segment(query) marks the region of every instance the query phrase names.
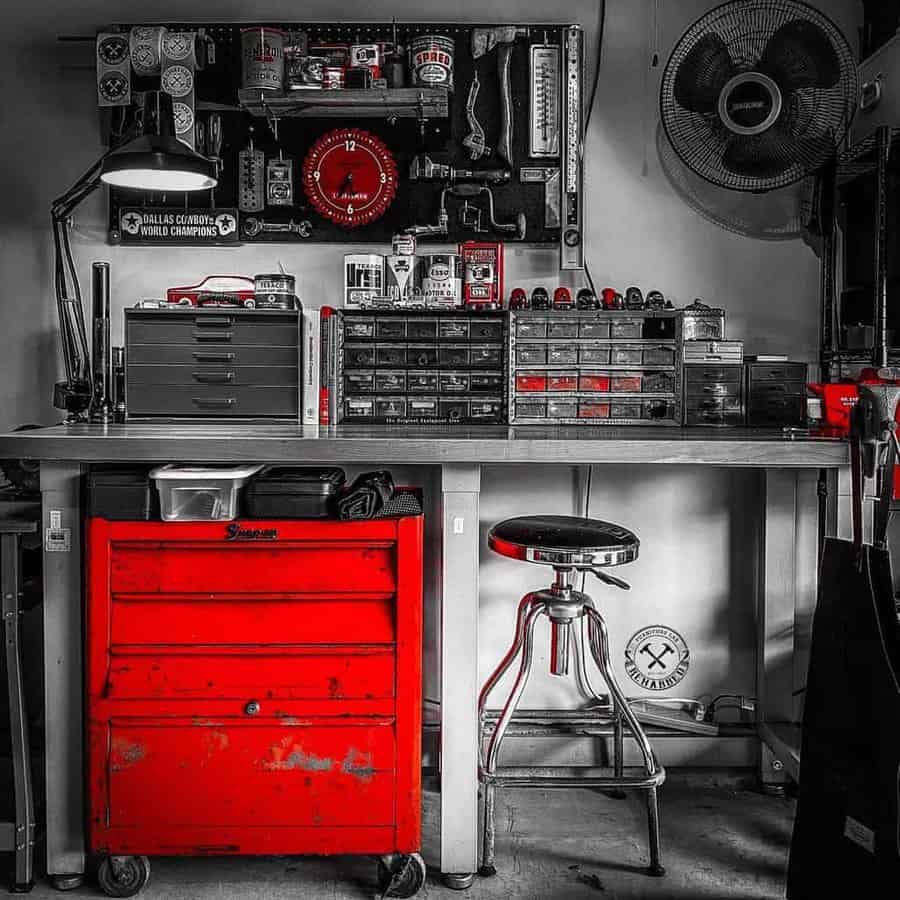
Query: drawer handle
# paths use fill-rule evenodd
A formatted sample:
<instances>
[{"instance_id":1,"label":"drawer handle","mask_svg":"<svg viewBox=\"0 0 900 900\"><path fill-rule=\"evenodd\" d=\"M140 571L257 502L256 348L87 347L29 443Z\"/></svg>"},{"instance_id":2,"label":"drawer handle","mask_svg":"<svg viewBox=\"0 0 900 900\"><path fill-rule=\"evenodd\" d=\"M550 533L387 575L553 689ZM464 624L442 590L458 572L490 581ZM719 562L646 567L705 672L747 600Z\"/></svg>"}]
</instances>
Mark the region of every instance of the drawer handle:
<instances>
[{"instance_id":1,"label":"drawer handle","mask_svg":"<svg viewBox=\"0 0 900 900\"><path fill-rule=\"evenodd\" d=\"M201 361L216 362L232 362L235 358L235 353L227 352L218 353L210 352L193 352L192 357L199 362Z\"/></svg>"},{"instance_id":2,"label":"drawer handle","mask_svg":"<svg viewBox=\"0 0 900 900\"><path fill-rule=\"evenodd\" d=\"M231 327L234 323L234 318L227 316L211 316L209 317L197 317L194 321L196 326L201 327Z\"/></svg>"},{"instance_id":3,"label":"drawer handle","mask_svg":"<svg viewBox=\"0 0 900 900\"><path fill-rule=\"evenodd\" d=\"M233 331L222 331L210 332L198 331L194 330L193 335L194 339L200 341L207 341L230 342L233 337Z\"/></svg>"},{"instance_id":4,"label":"drawer handle","mask_svg":"<svg viewBox=\"0 0 900 900\"><path fill-rule=\"evenodd\" d=\"M702 389L704 393L711 394L718 394L723 392L721 386L706 386Z\"/></svg>"},{"instance_id":5,"label":"drawer handle","mask_svg":"<svg viewBox=\"0 0 900 900\"><path fill-rule=\"evenodd\" d=\"M257 715L260 711L261 707L259 702L255 700L251 700L245 705L244 710L245 714L249 716Z\"/></svg>"},{"instance_id":6,"label":"drawer handle","mask_svg":"<svg viewBox=\"0 0 900 900\"><path fill-rule=\"evenodd\" d=\"M196 372L192 373L194 380L200 383L230 383L235 380L235 371L229 371L220 373L204 373Z\"/></svg>"},{"instance_id":7,"label":"drawer handle","mask_svg":"<svg viewBox=\"0 0 900 900\"><path fill-rule=\"evenodd\" d=\"M236 405L236 398L192 398L192 403L198 407L213 408L229 408Z\"/></svg>"}]
</instances>

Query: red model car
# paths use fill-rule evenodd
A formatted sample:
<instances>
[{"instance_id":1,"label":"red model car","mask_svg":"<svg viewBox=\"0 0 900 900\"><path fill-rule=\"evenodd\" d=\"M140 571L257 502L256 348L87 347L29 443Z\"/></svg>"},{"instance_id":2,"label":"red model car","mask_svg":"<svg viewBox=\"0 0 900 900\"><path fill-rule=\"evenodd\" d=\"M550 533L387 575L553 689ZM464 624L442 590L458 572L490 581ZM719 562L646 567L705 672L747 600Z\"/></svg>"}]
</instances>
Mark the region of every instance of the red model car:
<instances>
[{"instance_id":1,"label":"red model car","mask_svg":"<svg viewBox=\"0 0 900 900\"><path fill-rule=\"evenodd\" d=\"M246 276L230 275L209 275L198 284L190 286L168 288L167 293L167 301L172 304L198 306L232 306L255 307L255 288L254 279Z\"/></svg>"}]
</instances>

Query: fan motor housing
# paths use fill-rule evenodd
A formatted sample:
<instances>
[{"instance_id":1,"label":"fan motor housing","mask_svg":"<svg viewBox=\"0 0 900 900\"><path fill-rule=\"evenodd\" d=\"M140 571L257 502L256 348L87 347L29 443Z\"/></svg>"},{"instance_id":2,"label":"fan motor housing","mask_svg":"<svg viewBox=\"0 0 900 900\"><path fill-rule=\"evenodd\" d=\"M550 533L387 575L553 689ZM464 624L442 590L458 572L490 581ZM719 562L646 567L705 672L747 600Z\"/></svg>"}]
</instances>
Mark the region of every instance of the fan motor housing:
<instances>
[{"instance_id":1,"label":"fan motor housing","mask_svg":"<svg viewBox=\"0 0 900 900\"><path fill-rule=\"evenodd\" d=\"M734 133L742 135L756 135L765 132L779 119L783 106L782 93L774 80L761 72L752 71L737 74L727 82L719 97L718 108L719 116L725 126Z\"/></svg>"}]
</instances>

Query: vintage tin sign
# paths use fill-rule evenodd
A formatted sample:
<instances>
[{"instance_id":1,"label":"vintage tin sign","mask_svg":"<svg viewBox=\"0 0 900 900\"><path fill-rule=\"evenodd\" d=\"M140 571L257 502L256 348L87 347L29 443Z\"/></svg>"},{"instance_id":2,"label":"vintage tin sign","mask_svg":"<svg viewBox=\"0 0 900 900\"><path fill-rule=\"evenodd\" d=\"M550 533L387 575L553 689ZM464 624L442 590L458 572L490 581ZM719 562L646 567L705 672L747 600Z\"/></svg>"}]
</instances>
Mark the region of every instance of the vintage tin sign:
<instances>
[{"instance_id":1,"label":"vintage tin sign","mask_svg":"<svg viewBox=\"0 0 900 900\"><path fill-rule=\"evenodd\" d=\"M110 242L125 244L183 244L192 245L238 243L237 212L234 208L202 209L186 209L182 207L121 207L119 211L119 228L110 231Z\"/></svg>"}]
</instances>

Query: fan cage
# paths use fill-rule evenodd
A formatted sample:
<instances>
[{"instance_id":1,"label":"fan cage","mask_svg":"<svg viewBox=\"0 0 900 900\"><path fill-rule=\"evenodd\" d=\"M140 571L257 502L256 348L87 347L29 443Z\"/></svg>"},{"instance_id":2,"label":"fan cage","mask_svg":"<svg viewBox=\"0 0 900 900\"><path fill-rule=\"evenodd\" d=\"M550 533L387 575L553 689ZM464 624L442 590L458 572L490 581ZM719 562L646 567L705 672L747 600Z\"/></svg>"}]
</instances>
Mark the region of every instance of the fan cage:
<instances>
[{"instance_id":1,"label":"fan cage","mask_svg":"<svg viewBox=\"0 0 900 900\"><path fill-rule=\"evenodd\" d=\"M747 192L767 191L788 186L815 172L831 159L845 137L857 103L858 70L854 54L842 32L829 17L813 7L798 0L732 0L712 10L696 21L679 40L669 59L663 76L660 93L661 119L671 146L688 167L709 182L728 189ZM836 54L841 73L834 87L799 88L783 98L786 104L782 122L797 139L795 160L785 160L786 167L776 175L752 176L729 170L723 160L731 135L717 114L694 112L680 105L675 97L675 84L679 71L690 53L705 35L717 35L727 48L736 73L754 70L771 38L780 28L797 20L812 23L824 33Z\"/></svg>"}]
</instances>

